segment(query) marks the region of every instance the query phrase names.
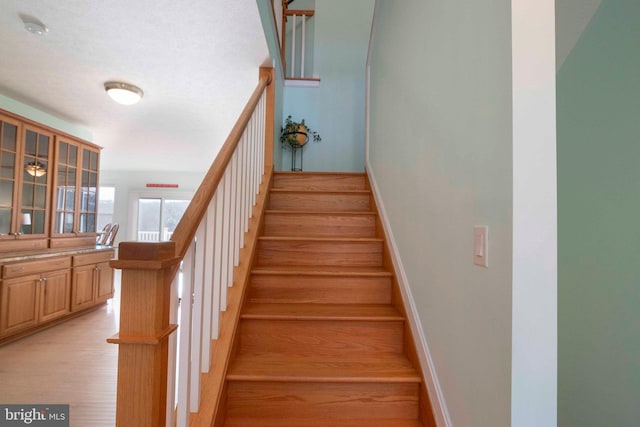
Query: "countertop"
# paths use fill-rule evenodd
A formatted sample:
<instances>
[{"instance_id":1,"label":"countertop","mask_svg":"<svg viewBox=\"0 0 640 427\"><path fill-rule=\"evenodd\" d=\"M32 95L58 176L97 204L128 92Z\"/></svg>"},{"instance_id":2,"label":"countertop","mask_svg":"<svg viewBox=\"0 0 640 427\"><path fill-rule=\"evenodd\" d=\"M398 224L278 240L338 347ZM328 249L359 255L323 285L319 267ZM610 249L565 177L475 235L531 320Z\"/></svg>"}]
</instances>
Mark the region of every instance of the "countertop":
<instances>
[{"instance_id":1,"label":"countertop","mask_svg":"<svg viewBox=\"0 0 640 427\"><path fill-rule=\"evenodd\" d=\"M93 247L54 249L49 249L33 251L15 252L9 252L5 254L0 254L0 264L4 264L16 262L40 259L53 258L59 256L70 256L98 251L115 250L114 246L97 245Z\"/></svg>"}]
</instances>

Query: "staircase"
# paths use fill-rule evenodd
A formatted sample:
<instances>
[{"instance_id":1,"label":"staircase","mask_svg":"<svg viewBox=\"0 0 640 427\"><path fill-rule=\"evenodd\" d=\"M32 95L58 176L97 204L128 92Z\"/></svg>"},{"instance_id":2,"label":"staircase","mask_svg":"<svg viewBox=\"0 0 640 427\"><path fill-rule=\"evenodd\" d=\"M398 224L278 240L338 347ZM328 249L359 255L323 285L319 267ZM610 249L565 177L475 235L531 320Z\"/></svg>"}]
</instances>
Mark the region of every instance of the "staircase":
<instances>
[{"instance_id":1,"label":"staircase","mask_svg":"<svg viewBox=\"0 0 640 427\"><path fill-rule=\"evenodd\" d=\"M324 426L359 427L411 427L435 425L421 374L415 362L415 352L392 272L388 267L385 244L365 174L301 173L274 173L264 218L263 231L259 238L247 295L236 337L235 348L226 376L226 391L220 420L228 427L307 427Z\"/></svg>"}]
</instances>

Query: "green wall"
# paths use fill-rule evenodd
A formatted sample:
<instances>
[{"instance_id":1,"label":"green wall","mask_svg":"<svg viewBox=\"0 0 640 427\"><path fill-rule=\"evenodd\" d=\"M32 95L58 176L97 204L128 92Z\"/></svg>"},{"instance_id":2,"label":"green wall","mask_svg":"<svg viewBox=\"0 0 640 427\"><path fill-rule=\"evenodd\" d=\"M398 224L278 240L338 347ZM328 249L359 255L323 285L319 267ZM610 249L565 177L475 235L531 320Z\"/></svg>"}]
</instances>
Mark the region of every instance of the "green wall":
<instances>
[{"instance_id":1,"label":"green wall","mask_svg":"<svg viewBox=\"0 0 640 427\"><path fill-rule=\"evenodd\" d=\"M271 64L275 69L275 88L274 111L274 151L273 156L274 170L282 170L282 148L279 142L280 132L280 128L279 124L283 122L282 112L284 81L284 76L282 68L282 63L280 59L280 47L272 5L270 0L257 0L257 4L271 60Z\"/></svg>"},{"instance_id":2,"label":"green wall","mask_svg":"<svg viewBox=\"0 0 640 427\"><path fill-rule=\"evenodd\" d=\"M285 87L283 101L283 117L290 115L297 121L304 118L311 129L318 132L322 138L321 142L307 144L304 149L304 171L364 171L364 142L365 66L374 4L374 0L323 0L316 2L314 59L315 68L313 72L319 74L321 82L318 88ZM284 151L283 156L283 169L291 168L290 151Z\"/></svg>"},{"instance_id":3,"label":"green wall","mask_svg":"<svg viewBox=\"0 0 640 427\"><path fill-rule=\"evenodd\" d=\"M370 113L370 170L377 183L445 401L453 426L510 426L511 419L512 202L511 8L509 0L479 2L407 0L401 3L382 0L377 3L374 43L371 56ZM489 225L489 269L473 265L473 229L475 225Z\"/></svg>"},{"instance_id":4,"label":"green wall","mask_svg":"<svg viewBox=\"0 0 640 427\"><path fill-rule=\"evenodd\" d=\"M559 425L565 427L633 426L640 422L640 166L640 2L636 0L605 0L557 75L558 157L559 281Z\"/></svg>"},{"instance_id":5,"label":"green wall","mask_svg":"<svg viewBox=\"0 0 640 427\"><path fill-rule=\"evenodd\" d=\"M22 103L6 96L0 95L0 108L6 110L50 127L57 130L61 131L91 142L93 139L93 135L88 129L73 123L66 121L47 113Z\"/></svg>"}]
</instances>

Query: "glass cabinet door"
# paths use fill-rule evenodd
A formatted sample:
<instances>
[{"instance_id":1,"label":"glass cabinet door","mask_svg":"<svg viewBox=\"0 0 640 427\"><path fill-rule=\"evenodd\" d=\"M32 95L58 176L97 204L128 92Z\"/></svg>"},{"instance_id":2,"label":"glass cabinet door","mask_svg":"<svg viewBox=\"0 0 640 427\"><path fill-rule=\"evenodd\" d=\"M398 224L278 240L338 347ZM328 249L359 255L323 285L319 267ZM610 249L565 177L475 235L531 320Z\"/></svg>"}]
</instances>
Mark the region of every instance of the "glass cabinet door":
<instances>
[{"instance_id":1,"label":"glass cabinet door","mask_svg":"<svg viewBox=\"0 0 640 427\"><path fill-rule=\"evenodd\" d=\"M23 238L45 236L48 231L47 211L48 201L48 184L50 180L50 155L52 151L53 139L51 134L34 128L26 128L24 142L24 153L22 165L22 177L21 208L19 214L20 231Z\"/></svg>"},{"instance_id":2,"label":"glass cabinet door","mask_svg":"<svg viewBox=\"0 0 640 427\"><path fill-rule=\"evenodd\" d=\"M58 160L55 189L55 209L54 234L74 234L78 231L75 225L74 218L76 211L76 202L77 174L79 155L79 149L76 145L62 141L58 141L57 154L57 162Z\"/></svg>"},{"instance_id":3,"label":"glass cabinet door","mask_svg":"<svg viewBox=\"0 0 640 427\"><path fill-rule=\"evenodd\" d=\"M82 153L82 164L80 194L79 221L79 233L91 233L96 231L97 203L98 167L98 152L89 149L83 148Z\"/></svg>"},{"instance_id":4,"label":"glass cabinet door","mask_svg":"<svg viewBox=\"0 0 640 427\"><path fill-rule=\"evenodd\" d=\"M16 164L17 165L19 154L19 144L20 127L18 122L2 116L0 116L0 239L14 238L19 231L17 225L17 216L14 208L18 205L18 195L16 190L18 177Z\"/></svg>"},{"instance_id":5,"label":"glass cabinet door","mask_svg":"<svg viewBox=\"0 0 640 427\"><path fill-rule=\"evenodd\" d=\"M54 199L55 220L53 222L53 234L62 235L75 235L87 233L92 233L96 231L99 154L98 150L87 148L58 139L57 144L57 168Z\"/></svg>"}]
</instances>

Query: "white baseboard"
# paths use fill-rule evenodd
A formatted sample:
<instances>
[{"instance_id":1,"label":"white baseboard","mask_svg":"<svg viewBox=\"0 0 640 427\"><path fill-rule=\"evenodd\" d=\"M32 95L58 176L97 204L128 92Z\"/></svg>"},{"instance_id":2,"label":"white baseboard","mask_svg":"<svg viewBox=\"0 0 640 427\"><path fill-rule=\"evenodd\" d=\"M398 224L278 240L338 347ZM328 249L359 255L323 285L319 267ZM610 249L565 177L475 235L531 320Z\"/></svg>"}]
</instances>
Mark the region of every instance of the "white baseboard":
<instances>
[{"instance_id":1,"label":"white baseboard","mask_svg":"<svg viewBox=\"0 0 640 427\"><path fill-rule=\"evenodd\" d=\"M407 315L420 361L436 422L439 427L452 427L452 423L447 409L442 390L439 384L435 369L414 301L395 241L379 190L370 166L368 159L366 171L369 178L382 223L386 239L388 243L391 257Z\"/></svg>"}]
</instances>

